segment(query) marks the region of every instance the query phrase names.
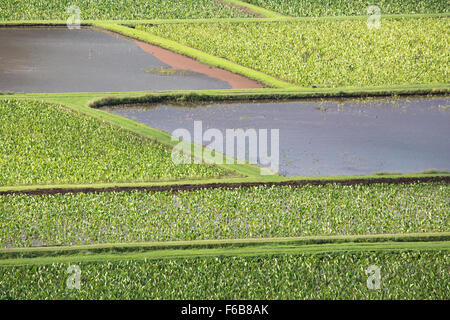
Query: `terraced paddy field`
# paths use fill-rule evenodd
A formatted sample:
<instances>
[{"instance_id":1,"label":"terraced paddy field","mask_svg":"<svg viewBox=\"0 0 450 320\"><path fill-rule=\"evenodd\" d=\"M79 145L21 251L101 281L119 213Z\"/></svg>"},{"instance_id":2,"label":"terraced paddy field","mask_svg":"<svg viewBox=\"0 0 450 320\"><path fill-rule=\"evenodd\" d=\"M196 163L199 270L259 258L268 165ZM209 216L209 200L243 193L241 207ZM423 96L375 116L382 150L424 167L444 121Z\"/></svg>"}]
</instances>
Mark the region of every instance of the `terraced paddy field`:
<instances>
[{"instance_id":1,"label":"terraced paddy field","mask_svg":"<svg viewBox=\"0 0 450 320\"><path fill-rule=\"evenodd\" d=\"M0 67L0 92L106 92L185 89L183 90L246 88L259 87L258 84L223 70L214 69L183 57L151 46L144 43L123 38L95 30L84 29L78 30L70 30L65 28L51 29L40 28L30 29L9 29L0 29L0 34L2 63Z\"/></svg>"},{"instance_id":2,"label":"terraced paddy field","mask_svg":"<svg viewBox=\"0 0 450 320\"><path fill-rule=\"evenodd\" d=\"M408 98L406 99L390 99L328 100L305 102L262 103L198 105L192 104L186 107L165 105L151 106L120 106L107 109L109 111L170 133L179 128L187 128L193 133L195 121L201 121L205 131L209 128L218 128L225 136L226 128L259 129L279 129L280 174L287 176L317 176L364 175L383 172L411 173L425 171L433 168L442 171L448 171L450 162L450 145L447 137L450 120L448 110L449 98ZM226 140L222 145L215 148L219 151L226 150ZM248 153L242 159L250 160ZM263 165L261 158L256 164ZM234 149L230 156L237 154ZM210 142L205 140L205 146Z\"/></svg>"},{"instance_id":3,"label":"terraced paddy field","mask_svg":"<svg viewBox=\"0 0 450 320\"><path fill-rule=\"evenodd\" d=\"M230 0L173 1L165 0L14 1L0 0L0 245L0 299L264 299L268 300L297 299L449 299L450 250L448 121L449 84L448 3L441 0L380 0L381 28L367 24L373 18L364 1L328 1ZM191 163L177 163L173 153L180 141L170 134L180 128L191 132L194 120L202 120L204 129L280 129L280 174L268 174L260 162L235 164L237 153L225 155L206 147L187 143L183 147L201 152L190 158ZM168 318L180 318L180 309L165 307ZM233 159L232 164L212 163L211 159ZM246 154L248 144L236 151ZM81 30L75 28L79 12Z\"/></svg>"},{"instance_id":4,"label":"terraced paddy field","mask_svg":"<svg viewBox=\"0 0 450 320\"><path fill-rule=\"evenodd\" d=\"M138 26L138 28L231 61L243 66L260 71L271 76L302 87L347 87L383 86L448 83L449 73L449 36L444 30L448 29L450 20L446 17L426 18L385 18L379 29L368 29L366 19L342 20L326 20L286 21L270 23L241 23L187 24L183 25L165 24L149 26Z\"/></svg>"},{"instance_id":5,"label":"terraced paddy field","mask_svg":"<svg viewBox=\"0 0 450 320\"><path fill-rule=\"evenodd\" d=\"M0 247L19 247L165 241L265 238L316 236L417 233L424 232L445 232L449 230L450 224L448 217L449 207L448 197L450 190L447 183L436 183L356 185L352 186L337 185L293 187L289 186L260 187L229 189L207 189L191 191L165 192L151 192L143 191L123 192L62 194L48 195L0 195L0 201Z\"/></svg>"}]
</instances>

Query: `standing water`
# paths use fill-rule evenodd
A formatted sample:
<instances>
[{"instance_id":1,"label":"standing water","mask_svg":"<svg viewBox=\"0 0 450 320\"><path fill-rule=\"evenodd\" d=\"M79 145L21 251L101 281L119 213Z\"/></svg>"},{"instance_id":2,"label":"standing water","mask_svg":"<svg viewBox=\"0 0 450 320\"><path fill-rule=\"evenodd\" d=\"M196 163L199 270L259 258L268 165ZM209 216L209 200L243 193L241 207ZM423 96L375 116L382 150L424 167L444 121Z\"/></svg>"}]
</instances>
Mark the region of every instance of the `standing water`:
<instances>
[{"instance_id":1,"label":"standing water","mask_svg":"<svg viewBox=\"0 0 450 320\"><path fill-rule=\"evenodd\" d=\"M225 133L225 129L279 129L280 174L287 176L308 176L363 175L384 172L410 173L434 169L445 171L450 168L450 122L449 97L434 98L368 99L349 100L287 102L279 103L251 103L219 104L183 107L167 105L111 108L109 111L171 133L178 128L184 128L193 133L194 121L202 121L204 130L215 127Z\"/></svg>"}]
</instances>

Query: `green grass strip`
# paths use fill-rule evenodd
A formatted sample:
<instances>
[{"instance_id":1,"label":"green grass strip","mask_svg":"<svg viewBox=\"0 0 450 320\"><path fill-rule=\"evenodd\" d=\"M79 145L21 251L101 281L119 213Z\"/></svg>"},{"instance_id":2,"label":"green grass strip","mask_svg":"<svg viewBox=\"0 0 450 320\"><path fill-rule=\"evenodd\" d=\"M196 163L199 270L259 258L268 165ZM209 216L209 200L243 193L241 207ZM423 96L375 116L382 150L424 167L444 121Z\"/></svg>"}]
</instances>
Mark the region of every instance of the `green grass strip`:
<instances>
[{"instance_id":1,"label":"green grass strip","mask_svg":"<svg viewBox=\"0 0 450 320\"><path fill-rule=\"evenodd\" d=\"M6 99L14 97L16 99L36 99L65 104L97 108L107 106L142 103L168 103L173 102L180 103L203 102L244 102L256 100L284 101L305 99L377 97L423 95L450 95L450 84L415 84L413 85L400 85L385 87L359 87L317 88L291 88L287 89L277 88L247 89L189 90L144 91L128 92L72 93L0 93L0 99Z\"/></svg>"},{"instance_id":2,"label":"green grass strip","mask_svg":"<svg viewBox=\"0 0 450 320\"><path fill-rule=\"evenodd\" d=\"M203 63L230 71L247 77L268 86L278 88L291 88L296 86L287 82L282 81L258 71L253 70L249 68L241 66L233 62L207 54L199 50L185 46L177 42L160 37L148 32L137 30L123 26L113 24L95 23L94 26L98 27L140 40L193 58Z\"/></svg>"},{"instance_id":3,"label":"green grass strip","mask_svg":"<svg viewBox=\"0 0 450 320\"><path fill-rule=\"evenodd\" d=\"M103 244L49 247L9 248L0 249L0 259L37 258L82 255L105 254L120 254L141 252L145 252L151 250L176 250L199 249L225 249L264 246L304 246L324 244L371 243L396 242L423 242L450 241L450 232L434 232L431 233L389 234L361 235L335 236L312 236L279 238L230 239L157 242Z\"/></svg>"},{"instance_id":4,"label":"green grass strip","mask_svg":"<svg viewBox=\"0 0 450 320\"><path fill-rule=\"evenodd\" d=\"M357 16L332 16L310 17L293 17L283 16L260 18L216 18L208 19L204 18L194 19L163 19L141 20L129 20L107 21L103 22L107 23L125 25L129 26L146 25L177 24L205 24L228 23L262 23L285 22L297 22L320 21L366 20L369 16L367 15L359 15ZM429 14L392 14L382 15L382 19L410 19L429 18L450 17L450 13L433 13ZM92 25L96 21L85 21L86 25Z\"/></svg>"},{"instance_id":5,"label":"green grass strip","mask_svg":"<svg viewBox=\"0 0 450 320\"><path fill-rule=\"evenodd\" d=\"M138 25L179 24L202 24L209 23L213 24L218 23L259 23L307 21L328 20L363 20L368 18L368 15L350 16L332 16L310 17L291 17L279 15L275 17L259 18L219 18L175 19L153 19L131 20L81 20L81 26L92 26L101 23L133 26ZM0 27L21 27L44 26L57 26L64 27L68 24L66 20L12 20L10 21L0 21ZM401 19L405 18L410 19L419 18L450 17L450 13L430 13L428 14L390 14L382 15L382 19Z\"/></svg>"},{"instance_id":6,"label":"green grass strip","mask_svg":"<svg viewBox=\"0 0 450 320\"><path fill-rule=\"evenodd\" d=\"M81 254L53 257L21 258L17 258L0 260L0 266L39 265L47 265L55 263L72 263L109 261L155 259L177 259L207 257L271 256L275 255L294 254L313 254L359 252L399 251L450 250L450 241L433 241L429 242L380 242L358 243L353 242L343 243L335 243L304 245L286 244L281 244L277 243L259 246L252 246L220 248L192 249L173 249L153 250L135 253L103 254Z\"/></svg>"},{"instance_id":7,"label":"green grass strip","mask_svg":"<svg viewBox=\"0 0 450 320\"><path fill-rule=\"evenodd\" d=\"M259 14L265 17L283 17L285 16L281 14L261 7L251 4L242 1L234 0L222 0L223 2L247 8L254 12Z\"/></svg>"}]
</instances>

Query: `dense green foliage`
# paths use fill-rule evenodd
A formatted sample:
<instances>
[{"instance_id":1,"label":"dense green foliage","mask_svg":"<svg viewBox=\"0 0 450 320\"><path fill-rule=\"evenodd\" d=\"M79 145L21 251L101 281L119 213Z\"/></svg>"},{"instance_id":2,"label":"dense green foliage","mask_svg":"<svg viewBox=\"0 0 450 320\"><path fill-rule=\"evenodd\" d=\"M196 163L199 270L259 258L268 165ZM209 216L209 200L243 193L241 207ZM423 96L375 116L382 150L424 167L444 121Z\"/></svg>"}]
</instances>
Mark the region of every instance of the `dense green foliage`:
<instances>
[{"instance_id":1,"label":"dense green foliage","mask_svg":"<svg viewBox=\"0 0 450 320\"><path fill-rule=\"evenodd\" d=\"M269 9L286 15L295 16L326 16L349 15L367 15L367 8L371 5L377 5L381 10L381 14L406 14L429 13L447 13L449 9L448 0L379 0L375 1L371 0L313 0L242 0L242 1Z\"/></svg>"},{"instance_id":2,"label":"dense green foliage","mask_svg":"<svg viewBox=\"0 0 450 320\"><path fill-rule=\"evenodd\" d=\"M172 162L170 150L164 146L119 128L71 111L61 106L32 101L0 100L0 185L107 182L156 180L160 179L214 176L224 175L225 171L219 168L203 165L176 165Z\"/></svg>"},{"instance_id":3,"label":"dense green foliage","mask_svg":"<svg viewBox=\"0 0 450 320\"><path fill-rule=\"evenodd\" d=\"M150 1L130 0L123 0L119 1L113 0L31 0L24 1L9 0L0 0L0 20L67 20L74 12L67 13L67 9L71 6L75 5L79 7L82 19L102 20L149 19L210 18L241 17L247 17L252 15L233 7L221 4L213 0L154 0Z\"/></svg>"},{"instance_id":4,"label":"dense green foliage","mask_svg":"<svg viewBox=\"0 0 450 320\"><path fill-rule=\"evenodd\" d=\"M365 20L318 20L302 22L250 23L231 23L147 26L140 27L153 33L201 50L213 55L225 58L239 64L265 73L283 80L303 86L333 87L342 86L379 86L419 84L447 83L449 78L449 64L450 60L449 35L446 31L450 26L450 20L445 18L417 18L415 19L388 19L382 20L380 29L369 29Z\"/></svg>"},{"instance_id":5,"label":"dense green foliage","mask_svg":"<svg viewBox=\"0 0 450 320\"><path fill-rule=\"evenodd\" d=\"M450 185L443 183L386 184L345 186L263 187L167 192L148 192L144 191L33 196L29 195L0 195L0 248L18 247L183 240L232 239L282 237L437 232L450 231ZM348 252L320 254L276 254L251 257L216 257L88 262L78 263L81 273L81 290L67 289L68 264L0 266L0 300L5 299L450 299L450 251L407 251ZM136 27L135 31L144 30L249 68L297 85L309 87L381 86L449 83L449 18L421 18L417 19L382 19L380 29L369 29L365 20L315 20L300 22L173 24ZM0 99L0 186L13 185L148 181L226 176L229 172L218 167L203 165L174 165L167 147L121 128L51 103ZM66 11L72 5L79 6L82 20L223 18L232 17L252 17L249 13L213 0L57 0L0 0L0 21L23 20L65 20L75 13ZM367 6L379 5L382 14L448 12L448 0L315 1L297 0L242 0L286 15L297 16L322 16L367 15ZM381 288L373 291L367 287L367 268L374 265L381 267Z\"/></svg>"},{"instance_id":6,"label":"dense green foliage","mask_svg":"<svg viewBox=\"0 0 450 320\"><path fill-rule=\"evenodd\" d=\"M169 260L141 260L78 264L81 271L80 290L67 288L66 284L69 276L67 272L68 264L55 263L51 265L35 266L12 266L0 268L0 299L449 299L449 266L450 259L448 251L349 253L334 253L323 255L292 255L249 257L221 257ZM380 289L369 289L367 284L368 276L365 272L371 264L380 268Z\"/></svg>"},{"instance_id":7,"label":"dense green foliage","mask_svg":"<svg viewBox=\"0 0 450 320\"><path fill-rule=\"evenodd\" d=\"M40 196L20 195L0 195L0 247L13 247L154 241L243 238L285 237L320 235L350 235L425 232L444 232L450 229L448 214L450 206L448 199L450 186L444 183L419 183L392 185L382 184L366 186L362 185L348 186L337 185L294 187L260 187L233 189L209 189L193 191L169 192L145 192L141 191L97 194L73 194Z\"/></svg>"}]
</instances>

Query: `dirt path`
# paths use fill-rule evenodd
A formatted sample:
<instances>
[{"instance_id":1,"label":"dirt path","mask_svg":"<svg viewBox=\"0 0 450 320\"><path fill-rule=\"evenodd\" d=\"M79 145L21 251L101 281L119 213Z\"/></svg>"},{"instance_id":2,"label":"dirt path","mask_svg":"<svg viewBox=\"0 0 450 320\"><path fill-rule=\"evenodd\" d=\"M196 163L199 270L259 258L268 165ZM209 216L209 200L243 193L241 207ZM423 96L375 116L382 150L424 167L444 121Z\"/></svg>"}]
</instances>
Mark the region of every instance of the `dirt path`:
<instances>
[{"instance_id":1,"label":"dirt path","mask_svg":"<svg viewBox=\"0 0 450 320\"><path fill-rule=\"evenodd\" d=\"M233 89L262 88L264 87L256 81L247 78L219 68L206 65L186 56L178 54L166 49L137 40L133 40L142 50L153 55L154 56L164 63L176 69L188 70L191 71L204 74L210 77L224 81L230 84Z\"/></svg>"}]
</instances>

